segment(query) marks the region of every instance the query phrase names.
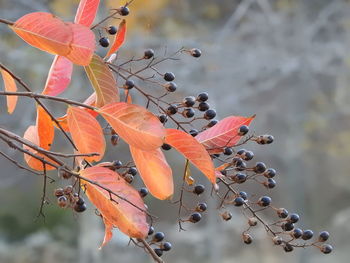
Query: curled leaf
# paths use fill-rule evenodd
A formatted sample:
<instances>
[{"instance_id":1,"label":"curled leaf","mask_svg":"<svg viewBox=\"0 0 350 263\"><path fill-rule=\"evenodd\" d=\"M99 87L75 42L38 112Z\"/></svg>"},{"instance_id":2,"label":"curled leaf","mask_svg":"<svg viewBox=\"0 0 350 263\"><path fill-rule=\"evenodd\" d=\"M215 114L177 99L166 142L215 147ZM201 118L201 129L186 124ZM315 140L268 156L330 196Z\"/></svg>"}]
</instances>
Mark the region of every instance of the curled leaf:
<instances>
[{"instance_id":1,"label":"curled leaf","mask_svg":"<svg viewBox=\"0 0 350 263\"><path fill-rule=\"evenodd\" d=\"M6 92L16 92L17 90L16 82L15 81L11 75L6 71L1 68L0 67L0 71L4 82L4 88ZM18 97L16 96L6 96L8 113L11 114L13 113L17 104Z\"/></svg>"},{"instance_id":2,"label":"curled leaf","mask_svg":"<svg viewBox=\"0 0 350 263\"><path fill-rule=\"evenodd\" d=\"M117 33L115 36L113 43L110 48L107 54L106 53L106 57L108 57L112 54L118 51L119 49L123 44L125 40L126 36L127 29L126 24L126 20L123 19L119 25Z\"/></svg>"}]
</instances>

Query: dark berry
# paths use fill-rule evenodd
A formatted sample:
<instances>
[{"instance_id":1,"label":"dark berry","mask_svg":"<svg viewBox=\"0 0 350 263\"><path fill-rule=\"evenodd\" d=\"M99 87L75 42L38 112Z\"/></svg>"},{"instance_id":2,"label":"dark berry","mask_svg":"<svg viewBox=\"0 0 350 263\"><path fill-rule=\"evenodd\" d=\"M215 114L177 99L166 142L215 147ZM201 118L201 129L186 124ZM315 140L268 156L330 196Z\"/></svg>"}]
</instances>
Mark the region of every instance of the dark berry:
<instances>
[{"instance_id":1,"label":"dark berry","mask_svg":"<svg viewBox=\"0 0 350 263\"><path fill-rule=\"evenodd\" d=\"M57 188L59 189L55 189L54 194L56 197L59 197L64 195L64 190L61 188Z\"/></svg>"},{"instance_id":2,"label":"dark berry","mask_svg":"<svg viewBox=\"0 0 350 263\"><path fill-rule=\"evenodd\" d=\"M118 144L120 137L116 134L114 134L112 135L110 140L112 145L114 146L118 145Z\"/></svg>"},{"instance_id":3,"label":"dark berry","mask_svg":"<svg viewBox=\"0 0 350 263\"><path fill-rule=\"evenodd\" d=\"M258 162L255 164L254 171L255 173L260 174L265 172L266 170L266 165L262 162Z\"/></svg>"},{"instance_id":4,"label":"dark berry","mask_svg":"<svg viewBox=\"0 0 350 263\"><path fill-rule=\"evenodd\" d=\"M77 205L83 205L85 202L83 198L82 197L78 197L78 200L76 202Z\"/></svg>"},{"instance_id":5,"label":"dark berry","mask_svg":"<svg viewBox=\"0 0 350 263\"><path fill-rule=\"evenodd\" d=\"M291 236L296 239L300 238L303 234L303 232L300 228L296 228L291 232Z\"/></svg>"},{"instance_id":6,"label":"dark berry","mask_svg":"<svg viewBox=\"0 0 350 263\"><path fill-rule=\"evenodd\" d=\"M114 169L120 169L123 165L123 163L119 160L115 160L117 161L113 161L112 165L114 165L112 166L116 168Z\"/></svg>"},{"instance_id":7,"label":"dark berry","mask_svg":"<svg viewBox=\"0 0 350 263\"><path fill-rule=\"evenodd\" d=\"M284 231L290 231L294 229L294 224L289 222L286 222L282 224L281 227Z\"/></svg>"},{"instance_id":8,"label":"dark berry","mask_svg":"<svg viewBox=\"0 0 350 263\"><path fill-rule=\"evenodd\" d=\"M177 113L178 109L176 105L170 105L167 109L167 111L166 111L168 115L173 115Z\"/></svg>"},{"instance_id":9,"label":"dark berry","mask_svg":"<svg viewBox=\"0 0 350 263\"><path fill-rule=\"evenodd\" d=\"M240 193L239 191L239 196L243 198L245 200L249 199L248 198L248 194L246 192L242 191Z\"/></svg>"},{"instance_id":10,"label":"dark berry","mask_svg":"<svg viewBox=\"0 0 350 263\"><path fill-rule=\"evenodd\" d=\"M274 179L268 178L268 180L263 183L265 187L269 188L270 189L274 188L276 185L276 181Z\"/></svg>"},{"instance_id":11,"label":"dark berry","mask_svg":"<svg viewBox=\"0 0 350 263\"><path fill-rule=\"evenodd\" d=\"M195 115L195 111L191 108L187 108L183 110L182 115L186 118L191 118Z\"/></svg>"},{"instance_id":12,"label":"dark berry","mask_svg":"<svg viewBox=\"0 0 350 263\"><path fill-rule=\"evenodd\" d=\"M196 223L200 221L202 217L200 213L196 212L192 214L191 213L191 217L190 215L189 221L193 223Z\"/></svg>"},{"instance_id":13,"label":"dark berry","mask_svg":"<svg viewBox=\"0 0 350 263\"><path fill-rule=\"evenodd\" d=\"M312 238L313 236L313 231L311 230L304 230L303 232L302 239L304 240L308 240Z\"/></svg>"},{"instance_id":14,"label":"dark berry","mask_svg":"<svg viewBox=\"0 0 350 263\"><path fill-rule=\"evenodd\" d=\"M87 207L85 203L81 205L76 204L74 207L74 210L79 213L84 212L87 208Z\"/></svg>"},{"instance_id":15,"label":"dark berry","mask_svg":"<svg viewBox=\"0 0 350 263\"><path fill-rule=\"evenodd\" d=\"M68 203L68 201L67 197L63 196L59 196L61 197L58 197L57 202L59 207L63 208L67 207Z\"/></svg>"},{"instance_id":16,"label":"dark berry","mask_svg":"<svg viewBox=\"0 0 350 263\"><path fill-rule=\"evenodd\" d=\"M263 206L261 207L266 207L270 205L271 203L271 198L267 196L263 196L259 198L258 205Z\"/></svg>"},{"instance_id":17,"label":"dark berry","mask_svg":"<svg viewBox=\"0 0 350 263\"><path fill-rule=\"evenodd\" d=\"M215 126L219 121L215 119L213 120L212 120L208 123L207 127L210 127L208 128Z\"/></svg>"},{"instance_id":18,"label":"dark berry","mask_svg":"<svg viewBox=\"0 0 350 263\"><path fill-rule=\"evenodd\" d=\"M154 251L158 257L161 257L163 254L163 250L159 248L155 248Z\"/></svg>"},{"instance_id":19,"label":"dark berry","mask_svg":"<svg viewBox=\"0 0 350 263\"><path fill-rule=\"evenodd\" d=\"M145 49L144 56L145 59L149 59L153 57L154 57L154 50L152 49L147 49L146 51Z\"/></svg>"},{"instance_id":20,"label":"dark berry","mask_svg":"<svg viewBox=\"0 0 350 263\"><path fill-rule=\"evenodd\" d=\"M228 221L232 219L232 214L230 212L226 211L225 212L221 214L221 215L223 219L223 220Z\"/></svg>"},{"instance_id":21,"label":"dark berry","mask_svg":"<svg viewBox=\"0 0 350 263\"><path fill-rule=\"evenodd\" d=\"M242 163L236 165L235 170L238 171L244 171L246 168L246 163L242 161Z\"/></svg>"},{"instance_id":22,"label":"dark berry","mask_svg":"<svg viewBox=\"0 0 350 263\"><path fill-rule=\"evenodd\" d=\"M251 244L253 240L252 239L251 235L247 233L244 233L242 236L243 240L245 244Z\"/></svg>"},{"instance_id":23,"label":"dark berry","mask_svg":"<svg viewBox=\"0 0 350 263\"><path fill-rule=\"evenodd\" d=\"M200 185L196 185L193 190L193 194L194 193L198 195L202 194L205 190L205 187L203 185L199 184Z\"/></svg>"},{"instance_id":24,"label":"dark berry","mask_svg":"<svg viewBox=\"0 0 350 263\"><path fill-rule=\"evenodd\" d=\"M166 123L168 119L168 116L164 114L162 114L158 116L159 119L161 123Z\"/></svg>"},{"instance_id":25,"label":"dark berry","mask_svg":"<svg viewBox=\"0 0 350 263\"><path fill-rule=\"evenodd\" d=\"M234 157L232 160L232 164L235 166L240 166L243 162L242 158L238 157Z\"/></svg>"},{"instance_id":26,"label":"dark berry","mask_svg":"<svg viewBox=\"0 0 350 263\"><path fill-rule=\"evenodd\" d=\"M243 157L242 155L242 157L245 161L249 161L253 159L254 157L254 153L251 151L246 151Z\"/></svg>"},{"instance_id":27,"label":"dark berry","mask_svg":"<svg viewBox=\"0 0 350 263\"><path fill-rule=\"evenodd\" d=\"M133 175L129 174L125 174L123 177L126 182L130 184L132 183L134 178Z\"/></svg>"},{"instance_id":28,"label":"dark berry","mask_svg":"<svg viewBox=\"0 0 350 263\"><path fill-rule=\"evenodd\" d=\"M168 72L164 74L164 80L169 82L174 80L175 78L175 77L174 73L170 72Z\"/></svg>"},{"instance_id":29,"label":"dark berry","mask_svg":"<svg viewBox=\"0 0 350 263\"><path fill-rule=\"evenodd\" d=\"M162 148L162 149L167 151L171 149L172 148L171 145L165 143L161 146Z\"/></svg>"},{"instance_id":30,"label":"dark berry","mask_svg":"<svg viewBox=\"0 0 350 263\"><path fill-rule=\"evenodd\" d=\"M163 232L158 232L156 233L155 233L153 237L153 241L158 242L162 241L163 240L165 236Z\"/></svg>"},{"instance_id":31,"label":"dark berry","mask_svg":"<svg viewBox=\"0 0 350 263\"><path fill-rule=\"evenodd\" d=\"M298 222L300 218L298 214L294 213L293 213L291 214L290 214L287 220L292 223L296 223Z\"/></svg>"},{"instance_id":32,"label":"dark berry","mask_svg":"<svg viewBox=\"0 0 350 263\"><path fill-rule=\"evenodd\" d=\"M247 175L242 173L239 173L235 174L232 178L234 182L235 180L235 182L240 184L245 182L247 179Z\"/></svg>"},{"instance_id":33,"label":"dark berry","mask_svg":"<svg viewBox=\"0 0 350 263\"><path fill-rule=\"evenodd\" d=\"M241 158L243 157L241 156L244 156L247 151L246 149L241 149L237 151L236 155Z\"/></svg>"},{"instance_id":34,"label":"dark berry","mask_svg":"<svg viewBox=\"0 0 350 263\"><path fill-rule=\"evenodd\" d=\"M223 152L225 156L226 155L232 155L233 153L233 149L229 147L226 147Z\"/></svg>"},{"instance_id":35,"label":"dark berry","mask_svg":"<svg viewBox=\"0 0 350 263\"><path fill-rule=\"evenodd\" d=\"M190 107L194 106L195 102L195 98L192 96L188 96L190 97L186 97L183 99L183 103L186 107Z\"/></svg>"},{"instance_id":36,"label":"dark berry","mask_svg":"<svg viewBox=\"0 0 350 263\"><path fill-rule=\"evenodd\" d=\"M288 243L285 243L283 247L285 252L292 252L293 250L294 249L292 245Z\"/></svg>"},{"instance_id":37,"label":"dark berry","mask_svg":"<svg viewBox=\"0 0 350 263\"><path fill-rule=\"evenodd\" d=\"M165 87L167 91L171 92L175 92L177 88L177 84L173 82L170 82L164 85L164 87Z\"/></svg>"},{"instance_id":38,"label":"dark berry","mask_svg":"<svg viewBox=\"0 0 350 263\"><path fill-rule=\"evenodd\" d=\"M208 100L209 96L208 93L204 92L199 94L198 95L196 100L200 102L204 102Z\"/></svg>"},{"instance_id":39,"label":"dark berry","mask_svg":"<svg viewBox=\"0 0 350 263\"><path fill-rule=\"evenodd\" d=\"M110 26L107 31L108 31L109 34L114 35L117 33L117 28L114 26Z\"/></svg>"},{"instance_id":40,"label":"dark berry","mask_svg":"<svg viewBox=\"0 0 350 263\"><path fill-rule=\"evenodd\" d=\"M284 208L281 208L277 209L277 214L279 218L287 218L288 216L288 211Z\"/></svg>"},{"instance_id":41,"label":"dark berry","mask_svg":"<svg viewBox=\"0 0 350 263\"><path fill-rule=\"evenodd\" d=\"M163 251L170 251L172 247L172 244L169 242L165 242L160 245L162 246L160 246Z\"/></svg>"},{"instance_id":42,"label":"dark berry","mask_svg":"<svg viewBox=\"0 0 350 263\"><path fill-rule=\"evenodd\" d=\"M246 135L249 131L249 127L245 125L242 125L238 130L238 135L242 136Z\"/></svg>"},{"instance_id":43,"label":"dark berry","mask_svg":"<svg viewBox=\"0 0 350 263\"><path fill-rule=\"evenodd\" d=\"M329 233L327 231L323 231L319 233L319 236L318 241L323 242L327 241L329 237Z\"/></svg>"},{"instance_id":44,"label":"dark berry","mask_svg":"<svg viewBox=\"0 0 350 263\"><path fill-rule=\"evenodd\" d=\"M132 80L126 80L125 85L124 83L124 88L127 89L132 89L135 85L134 81Z\"/></svg>"},{"instance_id":45,"label":"dark berry","mask_svg":"<svg viewBox=\"0 0 350 263\"><path fill-rule=\"evenodd\" d=\"M325 254L328 254L332 252L333 248L331 245L327 244L323 244L320 248L321 252Z\"/></svg>"},{"instance_id":46,"label":"dark berry","mask_svg":"<svg viewBox=\"0 0 350 263\"><path fill-rule=\"evenodd\" d=\"M152 235L154 232L154 227L152 226L150 226L148 233L148 235Z\"/></svg>"},{"instance_id":47,"label":"dark berry","mask_svg":"<svg viewBox=\"0 0 350 263\"><path fill-rule=\"evenodd\" d=\"M195 210L198 212L203 212L207 210L207 204L205 203L200 203L196 206Z\"/></svg>"},{"instance_id":48,"label":"dark berry","mask_svg":"<svg viewBox=\"0 0 350 263\"><path fill-rule=\"evenodd\" d=\"M127 6L123 6L119 8L120 12L120 15L125 16L129 15L130 11L128 7Z\"/></svg>"},{"instance_id":49,"label":"dark berry","mask_svg":"<svg viewBox=\"0 0 350 263\"><path fill-rule=\"evenodd\" d=\"M236 207L242 206L245 202L245 200L241 197L236 197L233 202L234 206L238 206Z\"/></svg>"},{"instance_id":50,"label":"dark berry","mask_svg":"<svg viewBox=\"0 0 350 263\"><path fill-rule=\"evenodd\" d=\"M216 117L216 111L214 109L210 109L206 111L204 115L204 117L206 120L210 120Z\"/></svg>"},{"instance_id":51,"label":"dark berry","mask_svg":"<svg viewBox=\"0 0 350 263\"><path fill-rule=\"evenodd\" d=\"M274 137L271 135L261 135L256 138L256 142L259 144L270 144L274 141Z\"/></svg>"},{"instance_id":52,"label":"dark berry","mask_svg":"<svg viewBox=\"0 0 350 263\"><path fill-rule=\"evenodd\" d=\"M193 137L197 136L199 132L197 132L199 131L195 129L191 129L189 132L189 134L193 136Z\"/></svg>"},{"instance_id":53,"label":"dark berry","mask_svg":"<svg viewBox=\"0 0 350 263\"><path fill-rule=\"evenodd\" d=\"M268 168L263 174L263 176L265 176L267 178L271 178L275 177L276 174L276 170L272 168Z\"/></svg>"},{"instance_id":54,"label":"dark berry","mask_svg":"<svg viewBox=\"0 0 350 263\"><path fill-rule=\"evenodd\" d=\"M197 48L194 48L190 50L191 55L196 58L199 58L201 55L201 50Z\"/></svg>"},{"instance_id":55,"label":"dark berry","mask_svg":"<svg viewBox=\"0 0 350 263\"><path fill-rule=\"evenodd\" d=\"M137 173L138 172L136 168L135 167L131 167L129 168L127 173L133 175L131 176L135 176Z\"/></svg>"},{"instance_id":56,"label":"dark berry","mask_svg":"<svg viewBox=\"0 0 350 263\"><path fill-rule=\"evenodd\" d=\"M105 37L101 37L103 38L100 38L99 42L102 47L108 47L109 45L109 39Z\"/></svg>"},{"instance_id":57,"label":"dark berry","mask_svg":"<svg viewBox=\"0 0 350 263\"><path fill-rule=\"evenodd\" d=\"M143 198L148 195L148 191L149 192L147 188L143 187L139 189L140 196Z\"/></svg>"},{"instance_id":58,"label":"dark berry","mask_svg":"<svg viewBox=\"0 0 350 263\"><path fill-rule=\"evenodd\" d=\"M198 106L199 111L207 111L210 107L210 105L206 102L200 102Z\"/></svg>"}]
</instances>

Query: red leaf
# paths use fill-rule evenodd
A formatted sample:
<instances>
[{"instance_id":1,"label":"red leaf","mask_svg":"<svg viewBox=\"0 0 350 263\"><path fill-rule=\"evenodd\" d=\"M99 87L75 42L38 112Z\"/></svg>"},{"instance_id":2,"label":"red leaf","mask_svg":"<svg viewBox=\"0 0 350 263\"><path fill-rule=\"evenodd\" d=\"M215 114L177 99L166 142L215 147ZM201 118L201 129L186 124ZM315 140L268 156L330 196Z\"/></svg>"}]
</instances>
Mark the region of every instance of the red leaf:
<instances>
[{"instance_id":1,"label":"red leaf","mask_svg":"<svg viewBox=\"0 0 350 263\"><path fill-rule=\"evenodd\" d=\"M204 147L204 146L199 143L195 138L188 134L182 131L174 129L166 129L166 133L165 142L173 147L182 154L193 164L214 184L216 180L214 166L210 156Z\"/></svg>"},{"instance_id":2,"label":"red leaf","mask_svg":"<svg viewBox=\"0 0 350 263\"><path fill-rule=\"evenodd\" d=\"M238 135L238 130L240 126L245 125L249 125L251 121L256 117L254 116L250 117L232 116L224 119L220 121L214 126L198 134L195 138L205 146L209 153L218 153L222 152L225 147L233 147L240 139L242 137Z\"/></svg>"},{"instance_id":3,"label":"red leaf","mask_svg":"<svg viewBox=\"0 0 350 263\"><path fill-rule=\"evenodd\" d=\"M81 176L109 189L120 196L128 200L131 204L124 200L113 195L111 195L105 190L84 180L81 180L81 184L86 190L87 195L92 204L98 209L101 214L109 223L108 227L112 225L118 228L124 233L130 237L137 238L144 238L147 236L149 227L146 221L146 213L139 209L145 209L144 203L138 191L131 186L118 174L106 168L100 167L91 167L81 171Z\"/></svg>"},{"instance_id":4,"label":"red leaf","mask_svg":"<svg viewBox=\"0 0 350 263\"><path fill-rule=\"evenodd\" d=\"M95 40L93 32L87 27L81 25L70 23L66 23L50 13L39 12L35 12L26 15L17 20L11 27L17 35L29 44L44 51L57 55L65 56L73 62L79 65L88 65L92 57L95 47Z\"/></svg>"},{"instance_id":5,"label":"red leaf","mask_svg":"<svg viewBox=\"0 0 350 263\"><path fill-rule=\"evenodd\" d=\"M103 218L103 220L105 227L105 234L104 239L99 249L103 249L101 248L106 245L112 238L113 234L112 232L113 226L107 219Z\"/></svg>"},{"instance_id":6,"label":"red leaf","mask_svg":"<svg viewBox=\"0 0 350 263\"><path fill-rule=\"evenodd\" d=\"M38 106L37 109L37 116L36 125L38 133L39 146L44 149L48 150L50 149L54 139L54 126L51 118L44 109L40 106Z\"/></svg>"},{"instance_id":7,"label":"red leaf","mask_svg":"<svg viewBox=\"0 0 350 263\"><path fill-rule=\"evenodd\" d=\"M95 153L99 153L99 156L85 157L86 161L98 161L102 159L105 151L106 146L102 128L96 119L84 110L77 107L69 107L67 111L67 120L69 129L73 140L78 149L80 154Z\"/></svg>"},{"instance_id":8,"label":"red leaf","mask_svg":"<svg viewBox=\"0 0 350 263\"><path fill-rule=\"evenodd\" d=\"M108 57L113 53L117 52L119 49L123 44L125 40L126 36L127 29L126 25L126 21L123 19L119 25L118 30L113 43L110 48L107 54L106 53L106 57Z\"/></svg>"},{"instance_id":9,"label":"red leaf","mask_svg":"<svg viewBox=\"0 0 350 263\"><path fill-rule=\"evenodd\" d=\"M150 192L153 196L157 198L162 200L170 198L173 194L174 188L173 182L172 171L170 167L166 161L165 157L163 153L160 149L149 151L144 151L131 146L130 145L130 150L135 164L138 170L143 181Z\"/></svg>"},{"instance_id":10,"label":"red leaf","mask_svg":"<svg viewBox=\"0 0 350 263\"><path fill-rule=\"evenodd\" d=\"M17 90L16 82L15 81L11 75L6 71L0 68L0 70L4 83L4 88L6 92L16 92ZM8 113L11 114L12 114L15 109L17 102L18 97L16 96L6 96Z\"/></svg>"},{"instance_id":11,"label":"red leaf","mask_svg":"<svg viewBox=\"0 0 350 263\"><path fill-rule=\"evenodd\" d=\"M67 88L70 83L73 69L73 65L71 61L66 58L65 57L56 55L50 69L45 86L44 90L42 93L46 95L55 96L59 95L61 93Z\"/></svg>"},{"instance_id":12,"label":"red leaf","mask_svg":"<svg viewBox=\"0 0 350 263\"><path fill-rule=\"evenodd\" d=\"M103 60L99 56L95 54L92 59L90 64L87 66L85 68L86 73L89 78L92 85L96 93L97 98L96 105L97 107L101 107L107 104L114 102L119 102L119 92L116 81L112 73L109 68Z\"/></svg>"},{"instance_id":13,"label":"red leaf","mask_svg":"<svg viewBox=\"0 0 350 263\"><path fill-rule=\"evenodd\" d=\"M78 7L75 18L74 22L78 24L80 24L89 27L91 26L95 18L97 13L100 0L81 0Z\"/></svg>"},{"instance_id":14,"label":"red leaf","mask_svg":"<svg viewBox=\"0 0 350 263\"><path fill-rule=\"evenodd\" d=\"M162 145L165 132L163 126L157 117L143 107L137 105L121 102L119 103L112 103L105 106L98 111L121 137L123 139L131 146L144 150L154 150Z\"/></svg>"}]
</instances>

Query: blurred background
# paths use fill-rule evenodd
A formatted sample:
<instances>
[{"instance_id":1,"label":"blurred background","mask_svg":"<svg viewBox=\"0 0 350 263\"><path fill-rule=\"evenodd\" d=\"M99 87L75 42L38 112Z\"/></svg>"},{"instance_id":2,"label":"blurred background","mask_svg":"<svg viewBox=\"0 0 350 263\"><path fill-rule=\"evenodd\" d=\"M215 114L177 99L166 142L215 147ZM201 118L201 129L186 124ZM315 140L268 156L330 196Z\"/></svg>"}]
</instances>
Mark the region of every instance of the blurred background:
<instances>
[{"instance_id":1,"label":"blurred background","mask_svg":"<svg viewBox=\"0 0 350 263\"><path fill-rule=\"evenodd\" d=\"M281 206L300 214L303 228L310 228L317 232L326 229L332 234L330 241L335 247L333 254L325 256L315 248L303 249L287 254L279 247L274 247L261 226L252 233L254 240L248 247L240 240L247 223L239 209L232 209L233 219L224 223L215 208L217 204L205 195L198 200L209 202L209 210L202 221L195 225L185 225L187 232L178 232L177 219L177 206L167 201L160 202L149 196L145 199L152 213L160 216L155 225L157 231L165 231L167 240L173 244L173 250L163 257L166 262L182 263L237 262L298 262L302 263L323 262L348 262L350 242L350 161L350 1L344 0L171 0L134 0L127 21L129 29L127 41L120 53L120 60L141 55L146 48L153 48L158 56L175 51L181 47L198 47L204 52L200 60L184 55L180 61L162 64L161 71L174 71L179 89L178 98L206 91L210 94L210 104L217 110L219 119L231 115L258 116L250 128L257 134L274 134L275 142L270 146L261 146L251 143L244 147L253 150L257 160L262 160L278 171L277 187L269 193L277 207ZM42 179L20 170L1 157L0 164L0 263L69 263L153 262L142 250L128 245L127 237L115 230L113 240L101 251L97 250L103 238L103 227L92 206L82 215L78 216L70 211L57 208L53 194L47 197L54 203L45 209L46 219L37 218L42 190ZM5 25L0 25L0 60L25 80L33 90L39 92L43 89L52 56L30 47L12 33ZM67 20L73 20L78 0L0 0L0 17L13 21L26 13L38 11L52 12ZM6 115L5 99L0 97L0 125L20 135L35 121L35 106L30 100L22 98L13 116ZM92 90L81 68L76 67L70 88L62 95L82 101ZM174 177L179 185L185 161L177 154L169 152L170 162L174 167ZM106 160L128 160L127 147L123 144L109 151ZM116 8L126 2L114 1L102 1L98 20L106 16L110 8ZM244 189L251 194L267 193L260 185L253 184ZM1 143L0 150L21 161L23 157ZM56 150L65 151L63 137L57 132ZM66 108L61 105L47 103L60 116ZM200 174L192 171L196 181L207 184ZM68 183L59 181L49 187L49 193L56 187ZM189 193L185 198L189 204L192 197ZM142 184L136 179L135 186Z\"/></svg>"}]
</instances>

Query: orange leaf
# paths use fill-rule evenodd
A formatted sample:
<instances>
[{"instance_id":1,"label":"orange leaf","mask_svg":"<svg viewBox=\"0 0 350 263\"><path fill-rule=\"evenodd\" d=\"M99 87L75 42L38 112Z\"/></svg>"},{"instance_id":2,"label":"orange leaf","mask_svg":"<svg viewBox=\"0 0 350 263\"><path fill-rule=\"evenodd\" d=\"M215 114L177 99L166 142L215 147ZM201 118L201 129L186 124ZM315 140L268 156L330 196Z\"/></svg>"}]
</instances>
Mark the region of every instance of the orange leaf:
<instances>
[{"instance_id":1,"label":"orange leaf","mask_svg":"<svg viewBox=\"0 0 350 263\"><path fill-rule=\"evenodd\" d=\"M144 151L131 146L130 147L130 151L135 164L138 170L143 181L150 192L153 196L157 198L162 200L170 198L173 194L174 188L173 182L172 171L170 167L166 161L165 157L163 153L160 149L149 151Z\"/></svg>"},{"instance_id":2,"label":"orange leaf","mask_svg":"<svg viewBox=\"0 0 350 263\"><path fill-rule=\"evenodd\" d=\"M131 146L144 150L154 150L162 145L165 132L163 126L157 117L143 107L137 105L121 102L119 103L112 103L105 106L98 111L119 135L123 139Z\"/></svg>"},{"instance_id":3,"label":"orange leaf","mask_svg":"<svg viewBox=\"0 0 350 263\"><path fill-rule=\"evenodd\" d=\"M38 133L39 146L44 149L48 150L50 149L54 139L54 126L51 118L47 113L41 106L37 106L37 116L36 125Z\"/></svg>"},{"instance_id":4,"label":"orange leaf","mask_svg":"<svg viewBox=\"0 0 350 263\"><path fill-rule=\"evenodd\" d=\"M36 145L39 145L38 131L36 126L29 126L27 130L25 132L23 138L31 142ZM24 154L24 158L29 167L35 170L39 171L43 171L43 165L41 161L27 154ZM54 161L40 153L25 145L23 145L23 149L27 150L32 153L38 156L43 158L48 161L55 163ZM51 170L55 169L53 166L47 165L46 166L46 170Z\"/></svg>"},{"instance_id":5,"label":"orange leaf","mask_svg":"<svg viewBox=\"0 0 350 263\"><path fill-rule=\"evenodd\" d=\"M198 134L195 138L205 146L209 153L218 153L222 152L225 147L231 147L235 145L239 141L241 137L238 133L239 127L243 125L249 125L251 121L256 117L254 116L248 118L246 117L236 116L232 116L224 119L220 121L214 126Z\"/></svg>"},{"instance_id":6,"label":"orange leaf","mask_svg":"<svg viewBox=\"0 0 350 263\"><path fill-rule=\"evenodd\" d=\"M11 75L6 71L0 68L0 72L1 72L4 83L4 88L6 92L16 92L17 90L16 82L15 81ZM8 113L11 114L12 114L15 109L17 102L18 97L16 96L6 96L7 101L7 105Z\"/></svg>"},{"instance_id":7,"label":"orange leaf","mask_svg":"<svg viewBox=\"0 0 350 263\"><path fill-rule=\"evenodd\" d=\"M75 18L74 22L78 24L80 24L89 27L91 26L95 18L97 13L100 0L81 0L78 7Z\"/></svg>"},{"instance_id":8,"label":"orange leaf","mask_svg":"<svg viewBox=\"0 0 350 263\"><path fill-rule=\"evenodd\" d=\"M85 111L77 107L73 107L69 106L67 112L67 119L68 125L72 138L78 149L80 154L95 153L99 153L99 156L84 157L88 161L98 161L102 159L105 151L106 146L102 128L98 122L95 118Z\"/></svg>"},{"instance_id":9,"label":"orange leaf","mask_svg":"<svg viewBox=\"0 0 350 263\"><path fill-rule=\"evenodd\" d=\"M117 52L124 42L125 40L127 29L126 25L126 21L123 19L119 25L118 30L113 43L111 46L111 47L106 55L106 57L110 56L113 53Z\"/></svg>"},{"instance_id":10,"label":"orange leaf","mask_svg":"<svg viewBox=\"0 0 350 263\"><path fill-rule=\"evenodd\" d=\"M85 68L86 73L96 93L97 98L96 105L97 107L101 107L105 105L110 103L119 101L119 92L116 81L112 73L104 61L95 53L90 64L87 66Z\"/></svg>"},{"instance_id":11,"label":"orange leaf","mask_svg":"<svg viewBox=\"0 0 350 263\"><path fill-rule=\"evenodd\" d=\"M42 93L43 94L52 96L56 96L63 92L68 86L71 80L71 77L73 69L73 65L71 61L66 58L65 57L56 55L51 66L47 79L44 90Z\"/></svg>"},{"instance_id":12,"label":"orange leaf","mask_svg":"<svg viewBox=\"0 0 350 263\"><path fill-rule=\"evenodd\" d=\"M50 13L40 12L35 12L26 15L17 20L10 28L20 37L29 44L37 48L52 54L64 56L71 60L74 63L81 65L87 65L89 64L95 48L95 40L93 32L87 27L81 25L70 23L66 23Z\"/></svg>"},{"instance_id":13,"label":"orange leaf","mask_svg":"<svg viewBox=\"0 0 350 263\"><path fill-rule=\"evenodd\" d=\"M144 203L138 191L131 186L118 174L106 168L100 167L91 167L81 171L81 177L88 179L97 183L100 185L109 189L123 198L129 201L128 202L114 195L111 195L105 190L84 180L81 180L81 185L85 188L87 196L91 202L99 211L104 218L112 225L118 228L124 233L130 237L137 238L144 238L147 236L149 227L146 221L146 213L139 209L145 209Z\"/></svg>"},{"instance_id":14,"label":"orange leaf","mask_svg":"<svg viewBox=\"0 0 350 263\"><path fill-rule=\"evenodd\" d=\"M103 220L105 227L105 234L104 239L99 249L103 249L101 248L106 245L112 238L113 234L112 232L113 226L107 219L103 218Z\"/></svg>"},{"instance_id":15,"label":"orange leaf","mask_svg":"<svg viewBox=\"0 0 350 263\"><path fill-rule=\"evenodd\" d=\"M204 147L204 146L199 143L195 138L188 134L182 131L174 129L166 129L166 133L165 142L173 147L182 154L193 164L214 184L216 180L214 166L210 156Z\"/></svg>"}]
</instances>

